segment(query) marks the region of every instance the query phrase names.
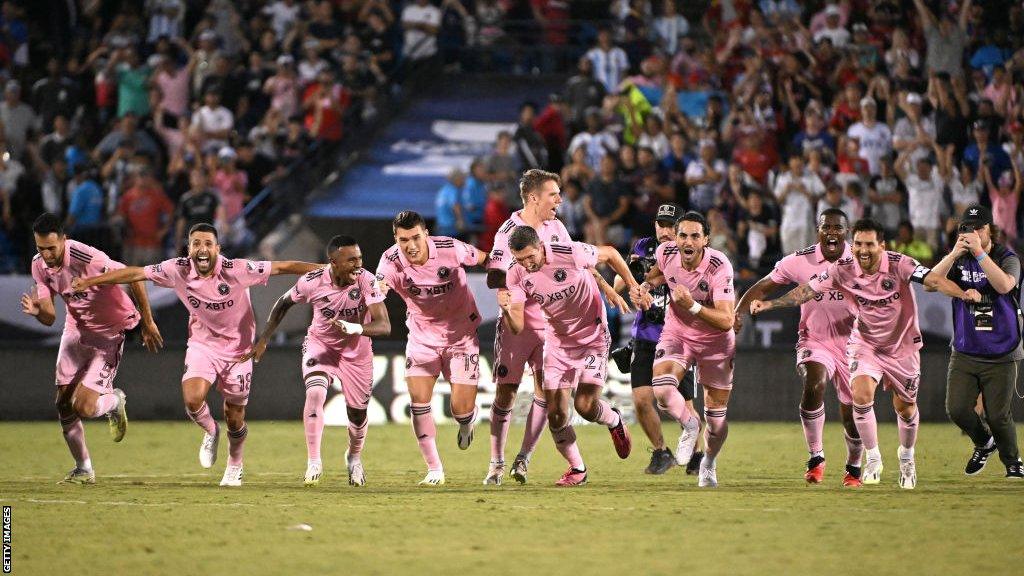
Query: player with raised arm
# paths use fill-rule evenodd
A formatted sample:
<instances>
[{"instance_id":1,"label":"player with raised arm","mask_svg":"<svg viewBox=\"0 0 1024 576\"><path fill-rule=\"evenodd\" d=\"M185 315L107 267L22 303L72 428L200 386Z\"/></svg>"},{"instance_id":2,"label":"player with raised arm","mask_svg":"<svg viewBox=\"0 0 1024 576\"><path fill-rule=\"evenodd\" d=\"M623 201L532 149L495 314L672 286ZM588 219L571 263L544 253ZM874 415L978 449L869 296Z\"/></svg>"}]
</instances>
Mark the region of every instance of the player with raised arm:
<instances>
[{"instance_id":1,"label":"player with raised arm","mask_svg":"<svg viewBox=\"0 0 1024 576\"><path fill-rule=\"evenodd\" d=\"M678 386L686 371L696 365L696 377L704 392L706 450L699 467L698 487L718 487L716 460L728 434L726 415L733 382L733 364L735 353L733 268L723 253L708 247L709 226L701 213L689 211L677 221L675 242L661 244L655 252L656 265L649 270L645 282L632 288L631 297L635 304L646 310L651 304L650 289L668 284L671 303L655 354L652 383L659 406L679 422L683 429L677 456L679 462L688 461L696 443L700 425L699 418L689 410Z\"/></svg>"},{"instance_id":2,"label":"player with raised arm","mask_svg":"<svg viewBox=\"0 0 1024 576\"><path fill-rule=\"evenodd\" d=\"M467 449L472 441L477 410L476 399L479 374L479 345L477 330L481 320L473 295L469 288L464 268L483 265L487 255L473 246L449 237L430 236L422 216L412 211L402 211L394 219L392 225L396 244L384 252L379 263L376 276L384 292L394 290L406 303L409 334L406 350L406 380L410 394L413 430L428 471L420 484L433 486L445 484L444 470L436 445L436 426L431 411L433 391L438 376L443 374L451 386L451 411L459 426L457 442L459 449Z\"/></svg>"},{"instance_id":3,"label":"player with raised arm","mask_svg":"<svg viewBox=\"0 0 1024 576\"><path fill-rule=\"evenodd\" d=\"M383 296L376 285L373 273L364 269L361 250L356 240L350 236L340 235L331 239L325 249L329 264L302 276L292 288L278 299L271 310L266 326L250 352L239 359L243 362L251 358L258 363L266 350L267 344L290 308L299 302L313 306L313 319L304 341L301 367L305 389L305 402L303 417L307 449L307 466L303 484L310 486L319 484L323 471L320 453L324 424L324 405L332 378L340 382L345 399L348 418L348 448L345 454L349 485L365 486L365 476L361 456L367 430L367 408L372 395L373 375L373 352L370 337L389 335L391 327Z\"/></svg>"},{"instance_id":4,"label":"player with raised arm","mask_svg":"<svg viewBox=\"0 0 1024 576\"><path fill-rule=\"evenodd\" d=\"M228 426L229 456L220 486L240 486L242 482L243 450L247 429L244 417L252 379L252 360L238 362L239 357L247 352L255 338L255 319L249 295L249 286L265 284L270 276L282 274L303 274L318 268L316 264L291 261L252 261L244 259L228 259L221 256L216 227L203 223L192 226L188 236L189 257L171 259L143 267L128 267L89 277L76 278L72 284L77 291L96 286L137 282L148 279L159 285L172 289L190 312L189 333L182 384L182 391L187 414L205 433L199 451L200 464L205 468L211 468L216 460L220 429L210 412L205 398L214 382L224 399L224 415Z\"/></svg>"},{"instance_id":5,"label":"player with raised arm","mask_svg":"<svg viewBox=\"0 0 1024 576\"><path fill-rule=\"evenodd\" d=\"M514 401L527 365L533 374L534 388L533 400L526 418L526 428L520 450L514 461L509 474L520 483L526 483L530 458L547 420L546 402L543 389L543 336L544 322L539 306L528 300L524 306L525 324L524 330L518 334L512 333L502 319L498 319L494 344L495 363L492 376L497 388L490 415L491 454L488 472L483 483L501 485L505 469L505 447ZM557 208L561 204L560 177L556 174L537 169L525 171L520 181L520 194L525 208L512 214L502 225L496 234L487 265L487 286L492 289L505 290L506 270L514 262L508 244L509 238L516 227L526 225L534 228L543 240L553 242L571 242L570 235L556 215ZM606 295L611 288L596 271L592 271ZM626 305L616 294L611 301Z\"/></svg>"},{"instance_id":6,"label":"player with raised arm","mask_svg":"<svg viewBox=\"0 0 1024 576\"><path fill-rule=\"evenodd\" d=\"M559 243L542 241L533 226L516 227L509 239L509 246L515 261L506 274L507 291L499 292L499 304L510 331L519 334L526 328L525 304L528 299L536 302L545 314L543 383L547 404L548 423L557 448L569 463L569 468L557 482L557 486L578 486L587 482L587 470L576 444L575 432L570 425L569 402L571 392L575 389L574 407L581 417L591 422L598 422L608 426L618 457L626 459L631 451L630 435L618 411L601 398L606 376L610 341L604 304L600 296L598 283L589 269L606 262L629 285L636 285L622 256L611 246L597 247L579 242Z\"/></svg>"},{"instance_id":7,"label":"player with raised arm","mask_svg":"<svg viewBox=\"0 0 1024 576\"><path fill-rule=\"evenodd\" d=\"M144 283L136 281L130 285L130 295L120 288L108 286L78 290L72 286L74 277L124 268L123 264L111 259L103 252L93 247L66 237L59 217L45 212L34 221L32 228L38 254L32 258L31 273L35 284L30 294L23 294L21 298L22 311L46 326L51 326L56 318L54 297L59 294L64 301L67 311L56 364L56 406L64 437L76 465L60 483L94 484L95 476L85 438L84 427L80 418L108 417L111 436L115 442L121 442L126 432L127 422L125 393L113 386L123 349L126 332L141 323L143 344L154 353L164 344L153 320Z\"/></svg>"},{"instance_id":8,"label":"player with raised arm","mask_svg":"<svg viewBox=\"0 0 1024 576\"><path fill-rule=\"evenodd\" d=\"M859 486L863 448L853 417L852 396L845 349L854 323L853 306L841 290L832 290L802 305L797 344L797 370L803 382L800 417L809 454L804 477L808 483L821 483L824 475L825 459L822 439L825 420L824 394L826 385L831 381L837 392L847 448L847 458L843 486ZM847 241L849 226L846 214L837 208L823 210L818 219L818 243L783 258L775 266L773 271L748 289L738 302L736 310L736 333L741 325L742 315L748 312L751 300L761 300L786 285L806 283L839 259L853 257Z\"/></svg>"},{"instance_id":9,"label":"player with raised arm","mask_svg":"<svg viewBox=\"0 0 1024 576\"><path fill-rule=\"evenodd\" d=\"M783 307L800 305L833 290L839 290L856 306L856 317L847 349L852 385L854 420L867 454L861 479L864 484L878 484L883 467L877 436L877 423L873 407L875 389L880 384L893 392L893 404L898 416L900 477L899 487L912 490L917 484L914 451L919 421L917 398L920 375L920 351L922 339L918 324L917 305L911 282L916 282L954 298L975 302L980 301L980 294L974 288L964 291L947 278L935 274L912 258L885 249L884 228L872 219L861 219L853 227L853 257L840 258L810 280L777 299L764 301L753 299L750 303L750 314Z\"/></svg>"}]
</instances>

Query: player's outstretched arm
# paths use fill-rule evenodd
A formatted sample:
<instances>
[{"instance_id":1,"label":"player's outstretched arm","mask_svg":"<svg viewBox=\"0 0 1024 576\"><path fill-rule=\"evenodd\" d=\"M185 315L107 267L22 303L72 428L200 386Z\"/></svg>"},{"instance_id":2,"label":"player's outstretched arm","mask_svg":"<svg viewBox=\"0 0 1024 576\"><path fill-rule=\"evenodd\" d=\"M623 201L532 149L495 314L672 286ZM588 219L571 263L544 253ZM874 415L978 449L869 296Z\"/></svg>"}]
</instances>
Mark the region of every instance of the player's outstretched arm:
<instances>
[{"instance_id":1,"label":"player's outstretched arm","mask_svg":"<svg viewBox=\"0 0 1024 576\"><path fill-rule=\"evenodd\" d=\"M628 304L619 293L621 289L615 288L624 282L620 277L616 276L615 281L615 287L609 284L600 273L594 268L589 268L589 270L596 280L601 291L609 303L623 313L627 313L631 311Z\"/></svg>"},{"instance_id":2,"label":"player's outstretched arm","mask_svg":"<svg viewBox=\"0 0 1024 576\"><path fill-rule=\"evenodd\" d=\"M764 301L756 299L751 300L749 306L750 315L755 315L762 312L778 308L798 306L814 298L817 293L806 283L800 285L784 295L773 300Z\"/></svg>"},{"instance_id":3,"label":"player's outstretched arm","mask_svg":"<svg viewBox=\"0 0 1024 576\"><path fill-rule=\"evenodd\" d=\"M22 294L21 300L22 310L24 313L35 317L37 321L46 326L52 326L55 320L55 309L52 297L44 298L38 298L34 287L30 294Z\"/></svg>"},{"instance_id":4,"label":"player's outstretched arm","mask_svg":"<svg viewBox=\"0 0 1024 576\"><path fill-rule=\"evenodd\" d=\"M386 307L381 301L370 305L368 309L371 315L371 322L367 324L361 324L353 323L341 320L335 320L331 323L344 334L364 335L370 337L386 336L390 334L391 328L390 320Z\"/></svg>"},{"instance_id":5,"label":"player's outstretched arm","mask_svg":"<svg viewBox=\"0 0 1024 576\"><path fill-rule=\"evenodd\" d=\"M129 293L140 313L143 344L150 352L157 352L163 345L163 340L158 328L154 321L148 298L148 292L143 281L132 282L129 286Z\"/></svg>"},{"instance_id":6,"label":"player's outstretched arm","mask_svg":"<svg viewBox=\"0 0 1024 576\"><path fill-rule=\"evenodd\" d=\"M953 298L961 299L970 302L979 302L981 299L980 293L974 289L963 290L957 285L946 277L933 273L929 273L923 280L922 284L927 288L933 289Z\"/></svg>"},{"instance_id":7,"label":"player's outstretched arm","mask_svg":"<svg viewBox=\"0 0 1024 576\"><path fill-rule=\"evenodd\" d=\"M258 364L265 352L268 342L289 310L295 303L290 296L290 290L280 297L273 306L264 329L250 351L238 358L237 362L244 362L252 358Z\"/></svg>"},{"instance_id":8,"label":"player's outstretched arm","mask_svg":"<svg viewBox=\"0 0 1024 576\"><path fill-rule=\"evenodd\" d=\"M498 291L498 302L507 325L515 335L521 333L524 328L525 323L524 312L524 303L513 303L511 300L511 293L506 289L502 289Z\"/></svg>"},{"instance_id":9,"label":"player's outstretched arm","mask_svg":"<svg viewBox=\"0 0 1024 576\"><path fill-rule=\"evenodd\" d=\"M607 263L615 272L631 289L635 286L639 286L637 282L633 277L626 262L618 251L614 247L605 245L598 247L598 263Z\"/></svg>"},{"instance_id":10,"label":"player's outstretched arm","mask_svg":"<svg viewBox=\"0 0 1024 576\"><path fill-rule=\"evenodd\" d=\"M271 267L270 276L288 274L301 275L323 267L323 264L316 264L300 261L271 261Z\"/></svg>"},{"instance_id":11,"label":"player's outstretched arm","mask_svg":"<svg viewBox=\"0 0 1024 576\"><path fill-rule=\"evenodd\" d=\"M146 280L144 268L132 266L116 270L109 271L100 275L87 278L76 278L72 280L72 289L76 291L83 291L89 288L100 285L127 284Z\"/></svg>"},{"instance_id":12,"label":"player's outstretched arm","mask_svg":"<svg viewBox=\"0 0 1024 576\"><path fill-rule=\"evenodd\" d=\"M754 300L762 300L783 286L772 281L770 276L765 276L747 290L742 296L735 306L735 310L734 331L739 332L742 327L742 315L750 313L750 303Z\"/></svg>"}]
</instances>

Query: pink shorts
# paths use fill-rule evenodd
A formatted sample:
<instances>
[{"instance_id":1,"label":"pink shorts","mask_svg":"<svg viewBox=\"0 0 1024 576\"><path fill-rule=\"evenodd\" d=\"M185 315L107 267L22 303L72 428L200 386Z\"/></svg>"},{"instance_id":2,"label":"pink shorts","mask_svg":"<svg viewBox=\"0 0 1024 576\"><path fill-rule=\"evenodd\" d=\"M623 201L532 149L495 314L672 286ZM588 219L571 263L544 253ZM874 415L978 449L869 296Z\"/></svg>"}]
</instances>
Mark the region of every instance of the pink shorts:
<instances>
[{"instance_id":1,"label":"pink shorts","mask_svg":"<svg viewBox=\"0 0 1024 576\"><path fill-rule=\"evenodd\" d=\"M121 357L125 338L123 333L104 337L93 335L86 336L87 343L83 342L81 334L75 331L65 331L61 339L56 367L56 386L78 384L102 394L111 392Z\"/></svg>"},{"instance_id":2,"label":"pink shorts","mask_svg":"<svg viewBox=\"0 0 1024 576\"><path fill-rule=\"evenodd\" d=\"M653 366L657 366L662 363L672 362L681 366L684 371L696 365L696 382L705 387L728 390L732 390L733 382L733 370L735 351L735 344L727 345L692 345L674 336L667 337L664 331L656 348Z\"/></svg>"},{"instance_id":3,"label":"pink shorts","mask_svg":"<svg viewBox=\"0 0 1024 576\"><path fill-rule=\"evenodd\" d=\"M606 334L602 340L591 345L571 348L562 346L557 343L546 343L543 355L543 390L574 389L580 384L592 384L604 387L606 380L610 339Z\"/></svg>"},{"instance_id":4,"label":"pink shorts","mask_svg":"<svg viewBox=\"0 0 1024 576\"><path fill-rule=\"evenodd\" d=\"M522 380L527 364L533 374L543 369L543 352L544 346L543 331L524 330L519 334L514 334L511 330L504 326L504 322L499 321L494 342L494 350L495 364L492 376L492 380L497 384L519 384Z\"/></svg>"},{"instance_id":5,"label":"pink shorts","mask_svg":"<svg viewBox=\"0 0 1024 576\"><path fill-rule=\"evenodd\" d=\"M226 358L215 354L206 348L190 345L186 352L184 372L182 379L201 378L215 385L226 402L233 405L243 406L247 404L251 385L253 366L252 359L239 363L233 358Z\"/></svg>"},{"instance_id":6,"label":"pink shorts","mask_svg":"<svg viewBox=\"0 0 1024 576\"><path fill-rule=\"evenodd\" d=\"M920 378L920 355L917 350L902 357L896 357L888 354L880 353L866 345L851 342L847 348L847 355L851 376L851 380L862 375L869 376L908 403L916 403Z\"/></svg>"},{"instance_id":7,"label":"pink shorts","mask_svg":"<svg viewBox=\"0 0 1024 576\"><path fill-rule=\"evenodd\" d=\"M449 383L477 386L479 378L479 342L475 333L451 345L433 346L410 340L406 344L406 377L436 377L442 374Z\"/></svg>"},{"instance_id":8,"label":"pink shorts","mask_svg":"<svg viewBox=\"0 0 1024 576\"><path fill-rule=\"evenodd\" d=\"M367 408L372 394L373 374L373 359L372 350L364 357L350 360L343 358L339 351L328 346L316 339L307 337L303 343L302 366L303 380L316 373L323 373L340 381L347 406L362 410Z\"/></svg>"},{"instance_id":9,"label":"pink shorts","mask_svg":"<svg viewBox=\"0 0 1024 576\"><path fill-rule=\"evenodd\" d=\"M826 370L827 375L831 380L836 390L839 401L843 404L852 405L852 393L850 385L851 379L845 353L832 347L815 342L802 342L797 344L797 366L810 362L814 362L822 365Z\"/></svg>"}]
</instances>

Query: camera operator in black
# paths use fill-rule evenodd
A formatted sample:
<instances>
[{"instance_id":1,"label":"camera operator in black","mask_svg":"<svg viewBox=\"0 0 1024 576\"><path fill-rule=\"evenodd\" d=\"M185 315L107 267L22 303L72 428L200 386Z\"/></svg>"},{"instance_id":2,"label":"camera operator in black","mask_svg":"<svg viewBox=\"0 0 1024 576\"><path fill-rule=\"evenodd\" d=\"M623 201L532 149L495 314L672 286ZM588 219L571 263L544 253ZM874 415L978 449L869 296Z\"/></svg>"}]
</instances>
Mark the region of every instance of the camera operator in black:
<instances>
[{"instance_id":1,"label":"camera operator in black","mask_svg":"<svg viewBox=\"0 0 1024 576\"><path fill-rule=\"evenodd\" d=\"M677 462L671 450L666 447L661 425L660 415L656 407L652 384L655 349L663 327L668 296L667 286L661 286L651 291L655 303L647 310L638 310L632 328L632 341L626 346L615 350L610 354L620 371L630 373L631 384L637 419L654 448L649 466L644 471L649 474L663 474L674 464L687 467L687 474L695 473L703 453L696 450L688 462ZM630 271L638 281L643 281L650 267L654 265L654 252L661 243L672 241L676 222L683 212L676 204L664 204L659 207L655 221L655 237L640 238L634 245L629 258ZM693 406L692 402L695 395L695 381L691 369L678 387L693 414L700 414ZM618 277L614 286L617 291L623 290L625 285Z\"/></svg>"},{"instance_id":2,"label":"camera operator in black","mask_svg":"<svg viewBox=\"0 0 1024 576\"><path fill-rule=\"evenodd\" d=\"M974 288L982 294L982 301L975 303L953 300L953 334L947 380L946 408L950 419L970 437L975 448L965 467L966 475L975 475L983 469L989 456L998 449L1000 459L1006 467L1006 478L1024 479L1011 408L1017 378L1019 362L1024 356L1021 340L1020 279L1021 261L1010 248L995 241L998 235L989 208L975 204L967 208L963 214L955 247L931 271L944 275L963 289ZM979 393L982 399L987 427L974 409Z\"/></svg>"}]
</instances>

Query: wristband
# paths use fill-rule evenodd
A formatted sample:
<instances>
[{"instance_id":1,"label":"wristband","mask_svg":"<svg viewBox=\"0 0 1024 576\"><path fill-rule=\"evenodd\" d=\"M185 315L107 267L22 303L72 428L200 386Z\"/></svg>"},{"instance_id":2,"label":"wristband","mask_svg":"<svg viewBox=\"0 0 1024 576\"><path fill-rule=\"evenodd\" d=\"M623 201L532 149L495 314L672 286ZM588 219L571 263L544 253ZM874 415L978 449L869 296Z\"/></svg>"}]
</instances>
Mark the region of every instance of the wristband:
<instances>
[{"instance_id":1,"label":"wristband","mask_svg":"<svg viewBox=\"0 0 1024 576\"><path fill-rule=\"evenodd\" d=\"M981 253L981 254L975 257L977 262L979 263L983 261L988 255L984 252Z\"/></svg>"},{"instance_id":2,"label":"wristband","mask_svg":"<svg viewBox=\"0 0 1024 576\"><path fill-rule=\"evenodd\" d=\"M345 328L346 333L354 335L358 335L362 334L363 330L363 325L356 323L351 323L343 320L339 323Z\"/></svg>"},{"instance_id":3,"label":"wristband","mask_svg":"<svg viewBox=\"0 0 1024 576\"><path fill-rule=\"evenodd\" d=\"M695 301L691 307L687 310L693 315L697 315L703 307L700 303Z\"/></svg>"}]
</instances>

